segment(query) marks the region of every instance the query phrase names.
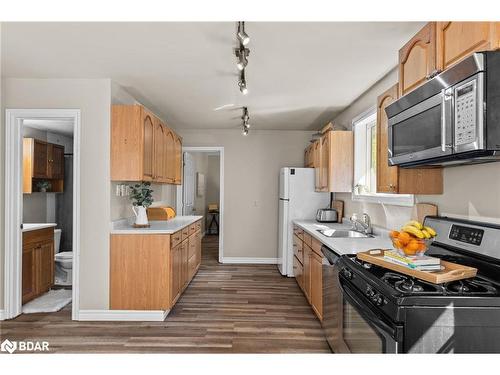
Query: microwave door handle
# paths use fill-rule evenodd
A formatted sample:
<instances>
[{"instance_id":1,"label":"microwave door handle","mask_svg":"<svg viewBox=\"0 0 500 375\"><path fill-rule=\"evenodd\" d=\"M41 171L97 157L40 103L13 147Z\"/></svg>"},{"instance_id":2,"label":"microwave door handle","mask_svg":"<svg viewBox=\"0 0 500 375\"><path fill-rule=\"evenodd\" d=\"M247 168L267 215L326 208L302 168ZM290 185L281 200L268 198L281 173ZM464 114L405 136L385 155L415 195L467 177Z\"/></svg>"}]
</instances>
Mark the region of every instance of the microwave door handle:
<instances>
[{"instance_id":1,"label":"microwave door handle","mask_svg":"<svg viewBox=\"0 0 500 375\"><path fill-rule=\"evenodd\" d=\"M446 152L446 96L445 89L442 89L441 92L442 103L441 106L441 148L442 152Z\"/></svg>"}]
</instances>

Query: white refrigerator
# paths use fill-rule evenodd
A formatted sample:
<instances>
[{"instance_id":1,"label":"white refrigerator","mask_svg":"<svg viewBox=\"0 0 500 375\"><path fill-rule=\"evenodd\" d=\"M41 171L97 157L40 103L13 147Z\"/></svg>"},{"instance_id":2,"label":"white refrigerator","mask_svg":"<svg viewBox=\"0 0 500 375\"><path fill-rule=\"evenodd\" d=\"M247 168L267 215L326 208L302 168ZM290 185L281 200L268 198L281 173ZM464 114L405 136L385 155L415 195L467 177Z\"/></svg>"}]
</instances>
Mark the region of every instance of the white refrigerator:
<instances>
[{"instance_id":1,"label":"white refrigerator","mask_svg":"<svg viewBox=\"0 0 500 375\"><path fill-rule=\"evenodd\" d=\"M293 225L292 221L295 219L314 219L316 214L317 209L328 207L330 202L329 193L321 193L315 192L315 172L313 168L297 168L287 167L280 170L279 183L279 228L278 251L278 267L282 275L293 277Z\"/></svg>"}]
</instances>

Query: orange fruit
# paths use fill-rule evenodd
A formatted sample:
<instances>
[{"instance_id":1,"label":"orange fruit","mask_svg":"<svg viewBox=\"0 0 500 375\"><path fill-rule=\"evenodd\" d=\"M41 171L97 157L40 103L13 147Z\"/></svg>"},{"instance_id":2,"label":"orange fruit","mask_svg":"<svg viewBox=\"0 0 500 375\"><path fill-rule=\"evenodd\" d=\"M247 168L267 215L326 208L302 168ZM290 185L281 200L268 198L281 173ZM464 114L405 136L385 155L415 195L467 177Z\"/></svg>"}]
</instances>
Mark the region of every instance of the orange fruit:
<instances>
[{"instance_id":1,"label":"orange fruit","mask_svg":"<svg viewBox=\"0 0 500 375\"><path fill-rule=\"evenodd\" d=\"M424 252L426 249L426 245L423 241L419 241L419 242L418 246L419 244L417 251L420 252Z\"/></svg>"},{"instance_id":2,"label":"orange fruit","mask_svg":"<svg viewBox=\"0 0 500 375\"><path fill-rule=\"evenodd\" d=\"M399 241L404 245L408 244L411 238L410 234L406 232L400 232L398 236Z\"/></svg>"},{"instance_id":3,"label":"orange fruit","mask_svg":"<svg viewBox=\"0 0 500 375\"><path fill-rule=\"evenodd\" d=\"M409 251L416 252L419 248L420 242L416 240L412 239L413 240L410 240L406 247Z\"/></svg>"},{"instance_id":4,"label":"orange fruit","mask_svg":"<svg viewBox=\"0 0 500 375\"><path fill-rule=\"evenodd\" d=\"M394 238L393 239L398 237L399 235L399 231L393 230L389 233L390 238Z\"/></svg>"},{"instance_id":5,"label":"orange fruit","mask_svg":"<svg viewBox=\"0 0 500 375\"><path fill-rule=\"evenodd\" d=\"M416 253L416 249L413 248L413 247L408 244L409 245L407 245L403 248L403 252L407 255L415 255Z\"/></svg>"},{"instance_id":6,"label":"orange fruit","mask_svg":"<svg viewBox=\"0 0 500 375\"><path fill-rule=\"evenodd\" d=\"M393 242L394 247L397 249L402 249L403 246L398 238L394 238L392 242Z\"/></svg>"}]
</instances>

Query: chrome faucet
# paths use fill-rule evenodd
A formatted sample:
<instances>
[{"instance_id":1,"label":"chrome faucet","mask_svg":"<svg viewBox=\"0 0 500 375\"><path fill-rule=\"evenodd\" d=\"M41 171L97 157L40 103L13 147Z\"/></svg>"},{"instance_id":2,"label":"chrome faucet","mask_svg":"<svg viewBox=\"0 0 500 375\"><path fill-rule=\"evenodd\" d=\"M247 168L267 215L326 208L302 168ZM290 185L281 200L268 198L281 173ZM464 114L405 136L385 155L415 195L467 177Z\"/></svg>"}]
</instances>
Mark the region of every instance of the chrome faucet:
<instances>
[{"instance_id":1,"label":"chrome faucet","mask_svg":"<svg viewBox=\"0 0 500 375\"><path fill-rule=\"evenodd\" d=\"M361 219L357 218L357 214L353 214L350 218L350 222L351 221L353 226L353 230L361 232L367 235L372 233L371 219L370 218L368 214L364 213L363 214ZM361 229L358 228L361 227Z\"/></svg>"}]
</instances>

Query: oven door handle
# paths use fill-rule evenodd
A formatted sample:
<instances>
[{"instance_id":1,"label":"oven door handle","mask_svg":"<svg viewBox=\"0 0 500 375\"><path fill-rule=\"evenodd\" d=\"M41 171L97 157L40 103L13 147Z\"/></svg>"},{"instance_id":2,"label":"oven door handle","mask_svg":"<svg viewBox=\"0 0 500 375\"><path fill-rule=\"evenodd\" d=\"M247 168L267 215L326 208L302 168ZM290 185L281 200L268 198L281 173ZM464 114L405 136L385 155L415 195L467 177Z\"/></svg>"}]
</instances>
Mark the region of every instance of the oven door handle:
<instances>
[{"instance_id":1,"label":"oven door handle","mask_svg":"<svg viewBox=\"0 0 500 375\"><path fill-rule=\"evenodd\" d=\"M401 326L387 322L387 319L374 313L368 305L360 301L361 298L366 298L366 297L346 286L347 281L344 281L342 276L339 277L340 284L344 298L348 300L356 309L358 313L372 325L384 333L388 334L393 339L397 342L401 342L403 338L403 330Z\"/></svg>"}]
</instances>

